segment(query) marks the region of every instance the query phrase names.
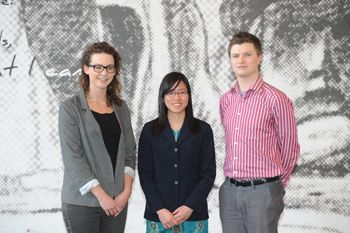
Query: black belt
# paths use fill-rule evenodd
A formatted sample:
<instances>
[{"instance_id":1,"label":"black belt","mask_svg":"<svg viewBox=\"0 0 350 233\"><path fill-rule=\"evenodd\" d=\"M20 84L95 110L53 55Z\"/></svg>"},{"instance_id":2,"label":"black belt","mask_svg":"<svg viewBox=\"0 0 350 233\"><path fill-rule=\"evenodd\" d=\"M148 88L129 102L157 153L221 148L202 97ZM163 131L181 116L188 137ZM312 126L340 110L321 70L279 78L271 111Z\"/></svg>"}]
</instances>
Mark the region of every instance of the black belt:
<instances>
[{"instance_id":1,"label":"black belt","mask_svg":"<svg viewBox=\"0 0 350 233\"><path fill-rule=\"evenodd\" d=\"M266 178L255 180L253 180L254 185L258 185L279 180L281 178L278 176L271 178ZM235 185L238 186L251 186L251 181L247 181L241 180L243 181L238 181L234 179L230 178L230 182Z\"/></svg>"}]
</instances>

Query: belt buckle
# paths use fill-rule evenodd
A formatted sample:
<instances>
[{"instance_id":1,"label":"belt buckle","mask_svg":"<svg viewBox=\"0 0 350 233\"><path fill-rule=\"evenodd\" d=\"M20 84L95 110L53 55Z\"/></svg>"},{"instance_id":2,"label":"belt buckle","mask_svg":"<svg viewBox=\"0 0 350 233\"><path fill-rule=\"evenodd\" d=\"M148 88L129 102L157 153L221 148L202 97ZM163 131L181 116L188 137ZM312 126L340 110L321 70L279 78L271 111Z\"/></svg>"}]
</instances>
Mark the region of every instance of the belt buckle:
<instances>
[{"instance_id":1,"label":"belt buckle","mask_svg":"<svg viewBox=\"0 0 350 233\"><path fill-rule=\"evenodd\" d=\"M232 178L230 179L230 183L234 184L236 187L240 187L238 185L238 181Z\"/></svg>"},{"instance_id":2,"label":"belt buckle","mask_svg":"<svg viewBox=\"0 0 350 233\"><path fill-rule=\"evenodd\" d=\"M246 181L242 180L238 182L238 181L235 180L236 185L235 183L235 185L238 187L246 187Z\"/></svg>"},{"instance_id":3,"label":"belt buckle","mask_svg":"<svg viewBox=\"0 0 350 233\"><path fill-rule=\"evenodd\" d=\"M237 187L244 187L248 186L245 184L250 183L250 181L246 181L244 180L238 181L232 178L231 177L230 182L236 186Z\"/></svg>"}]
</instances>

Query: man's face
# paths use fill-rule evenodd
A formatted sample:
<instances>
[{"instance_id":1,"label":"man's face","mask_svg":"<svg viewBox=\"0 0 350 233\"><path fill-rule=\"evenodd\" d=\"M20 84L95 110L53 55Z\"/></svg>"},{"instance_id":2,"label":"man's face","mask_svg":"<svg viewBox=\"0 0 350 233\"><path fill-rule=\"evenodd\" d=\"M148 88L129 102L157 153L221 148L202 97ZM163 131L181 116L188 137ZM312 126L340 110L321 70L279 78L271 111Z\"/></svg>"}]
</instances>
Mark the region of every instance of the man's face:
<instances>
[{"instance_id":1,"label":"man's face","mask_svg":"<svg viewBox=\"0 0 350 233\"><path fill-rule=\"evenodd\" d=\"M230 52L230 56L231 66L233 71L238 78L249 78L256 79L258 76L258 71L259 73L258 67L261 61L262 57L262 55L258 56L253 43L244 43L242 44L236 44L232 46Z\"/></svg>"},{"instance_id":2,"label":"man's face","mask_svg":"<svg viewBox=\"0 0 350 233\"><path fill-rule=\"evenodd\" d=\"M330 163L336 164L346 155L350 145L348 141L350 137L349 98L348 90L350 86L349 61L349 32L342 35L336 34L331 29L337 25L327 24L322 21L324 17L310 19L311 15L305 14L300 18L288 18L291 14L284 16L286 23L279 22L278 17L272 16L280 14L276 8L277 12L270 12L272 17L267 17L265 33L263 37L264 55L263 75L265 80L284 92L293 100L298 127L299 139L301 146L301 157L298 163L310 162L309 167L314 159L319 163L325 162L331 158L334 160ZM311 10L303 12L314 12Z\"/></svg>"}]
</instances>

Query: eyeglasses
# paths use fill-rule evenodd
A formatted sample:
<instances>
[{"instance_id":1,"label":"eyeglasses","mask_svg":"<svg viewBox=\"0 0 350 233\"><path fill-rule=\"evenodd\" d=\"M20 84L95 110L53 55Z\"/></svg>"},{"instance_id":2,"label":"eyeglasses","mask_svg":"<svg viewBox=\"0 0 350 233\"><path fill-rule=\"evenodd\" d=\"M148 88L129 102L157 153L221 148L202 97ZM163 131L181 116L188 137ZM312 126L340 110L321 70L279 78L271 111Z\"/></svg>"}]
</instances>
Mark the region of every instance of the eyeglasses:
<instances>
[{"instance_id":1,"label":"eyeglasses","mask_svg":"<svg viewBox=\"0 0 350 233\"><path fill-rule=\"evenodd\" d=\"M116 67L114 66L110 66L94 65L88 65L88 67L93 67L94 71L98 73L104 72L103 71L105 68L107 72L110 73L114 73L116 71Z\"/></svg>"},{"instance_id":2,"label":"eyeglasses","mask_svg":"<svg viewBox=\"0 0 350 233\"><path fill-rule=\"evenodd\" d=\"M184 96L188 94L188 92L186 91L178 91L180 92L170 91L172 92L167 92L166 95L173 97L177 96L175 95L178 94L180 96Z\"/></svg>"}]
</instances>

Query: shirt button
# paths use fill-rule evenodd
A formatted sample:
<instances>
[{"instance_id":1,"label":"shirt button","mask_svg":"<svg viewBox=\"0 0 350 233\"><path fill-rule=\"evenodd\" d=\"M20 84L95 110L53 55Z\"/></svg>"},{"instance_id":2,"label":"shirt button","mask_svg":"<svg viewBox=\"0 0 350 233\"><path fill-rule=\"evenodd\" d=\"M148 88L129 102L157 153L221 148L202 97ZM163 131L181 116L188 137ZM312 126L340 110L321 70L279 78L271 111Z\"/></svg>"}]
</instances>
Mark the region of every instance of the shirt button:
<instances>
[{"instance_id":1,"label":"shirt button","mask_svg":"<svg viewBox=\"0 0 350 233\"><path fill-rule=\"evenodd\" d=\"M175 148L174 151L177 152L178 150L179 149Z\"/></svg>"},{"instance_id":2,"label":"shirt button","mask_svg":"<svg viewBox=\"0 0 350 233\"><path fill-rule=\"evenodd\" d=\"M178 183L178 181L173 182L175 183L176 186Z\"/></svg>"},{"instance_id":3,"label":"shirt button","mask_svg":"<svg viewBox=\"0 0 350 233\"><path fill-rule=\"evenodd\" d=\"M241 102L245 101L243 100L245 99L241 99Z\"/></svg>"},{"instance_id":4,"label":"shirt button","mask_svg":"<svg viewBox=\"0 0 350 233\"><path fill-rule=\"evenodd\" d=\"M174 167L177 168L179 166L176 164L174 164Z\"/></svg>"}]
</instances>

